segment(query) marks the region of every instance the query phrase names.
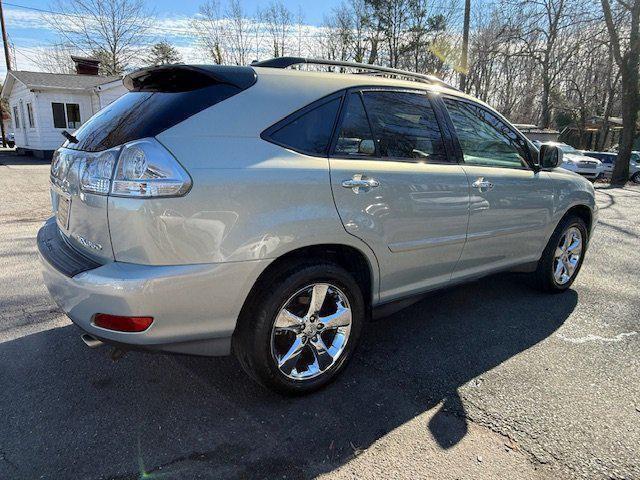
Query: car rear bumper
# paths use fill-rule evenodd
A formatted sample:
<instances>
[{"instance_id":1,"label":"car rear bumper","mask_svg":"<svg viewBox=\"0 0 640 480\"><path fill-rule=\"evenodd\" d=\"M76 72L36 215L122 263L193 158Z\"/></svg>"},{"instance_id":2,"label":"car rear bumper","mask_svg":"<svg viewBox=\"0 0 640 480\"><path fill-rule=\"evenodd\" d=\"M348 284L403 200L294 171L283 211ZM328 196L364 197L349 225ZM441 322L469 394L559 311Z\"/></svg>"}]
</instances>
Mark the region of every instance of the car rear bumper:
<instances>
[{"instance_id":1,"label":"car rear bumper","mask_svg":"<svg viewBox=\"0 0 640 480\"><path fill-rule=\"evenodd\" d=\"M82 330L108 343L147 349L206 355L224 355L230 352L231 337L244 301L258 276L270 261L264 260L211 264L155 266L113 262L76 272L66 267L58 254L56 258L50 251L51 242L42 230L50 228L48 221L38 234L38 244L44 281L55 302ZM155 320L145 332L118 332L95 326L92 318L98 313L127 316L152 316Z\"/></svg>"}]
</instances>

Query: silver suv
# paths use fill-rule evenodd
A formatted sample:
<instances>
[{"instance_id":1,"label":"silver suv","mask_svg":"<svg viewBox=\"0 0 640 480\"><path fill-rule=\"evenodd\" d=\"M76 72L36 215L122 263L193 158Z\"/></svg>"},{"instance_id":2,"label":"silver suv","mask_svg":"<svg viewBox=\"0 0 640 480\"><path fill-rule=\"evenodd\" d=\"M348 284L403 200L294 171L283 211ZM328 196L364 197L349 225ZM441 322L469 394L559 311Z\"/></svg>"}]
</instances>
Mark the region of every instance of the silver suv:
<instances>
[{"instance_id":1,"label":"silver suv","mask_svg":"<svg viewBox=\"0 0 640 480\"><path fill-rule=\"evenodd\" d=\"M52 216L37 234L45 282L54 300L82 330L87 345L111 344L121 351L134 348L204 355L225 355L233 351L246 371L261 384L284 393L306 393L333 380L351 358L368 319L401 308L425 292L501 271L526 271L544 292L561 292L570 287L580 269L597 216L593 186L581 176L556 167L562 162L562 152L555 146L542 146L540 152L495 110L432 77L367 65L333 62L336 70L354 70L360 73L332 73L285 68L296 64L332 62L284 57L244 67L176 65L139 70L123 80L130 92L98 113L72 135L55 154L51 170Z\"/></svg>"}]
</instances>

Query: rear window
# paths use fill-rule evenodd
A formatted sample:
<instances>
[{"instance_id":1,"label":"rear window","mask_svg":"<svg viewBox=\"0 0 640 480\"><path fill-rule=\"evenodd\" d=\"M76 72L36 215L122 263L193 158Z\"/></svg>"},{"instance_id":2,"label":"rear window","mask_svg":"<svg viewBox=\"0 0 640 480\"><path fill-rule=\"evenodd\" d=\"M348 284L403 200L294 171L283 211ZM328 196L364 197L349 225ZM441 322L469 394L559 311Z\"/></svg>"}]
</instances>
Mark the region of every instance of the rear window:
<instances>
[{"instance_id":1,"label":"rear window","mask_svg":"<svg viewBox=\"0 0 640 480\"><path fill-rule=\"evenodd\" d=\"M100 111L74 133L79 143L67 143L65 147L87 151L99 151L108 149L136 139L155 136L168 128L181 122L194 114L239 92L239 88L228 85L217 85L193 91L173 93L159 92L129 92Z\"/></svg>"},{"instance_id":2,"label":"rear window","mask_svg":"<svg viewBox=\"0 0 640 480\"><path fill-rule=\"evenodd\" d=\"M141 138L152 137L205 109L237 94L255 83L255 72L249 67L231 67L209 66L200 67L180 66L170 66L140 71L125 79L125 84L131 91L101 110L77 130L73 135L78 139L77 143L65 142L65 147L85 151L102 151Z\"/></svg>"},{"instance_id":3,"label":"rear window","mask_svg":"<svg viewBox=\"0 0 640 480\"><path fill-rule=\"evenodd\" d=\"M312 155L323 155L327 153L340 103L340 97L336 97L295 114L292 119L285 119L284 125L278 124L265 134L268 140L290 149Z\"/></svg>"}]
</instances>

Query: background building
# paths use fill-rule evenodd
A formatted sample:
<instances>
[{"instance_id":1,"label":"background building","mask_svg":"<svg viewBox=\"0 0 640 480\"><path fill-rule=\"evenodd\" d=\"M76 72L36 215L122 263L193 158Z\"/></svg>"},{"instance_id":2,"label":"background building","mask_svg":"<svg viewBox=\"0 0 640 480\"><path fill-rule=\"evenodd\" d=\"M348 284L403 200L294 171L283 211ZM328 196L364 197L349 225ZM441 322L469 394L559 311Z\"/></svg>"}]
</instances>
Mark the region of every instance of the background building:
<instances>
[{"instance_id":1,"label":"background building","mask_svg":"<svg viewBox=\"0 0 640 480\"><path fill-rule=\"evenodd\" d=\"M19 152L33 154L40 158L50 158L53 152L64 140L61 132L65 130L72 132L78 128L94 114L127 92L119 76L98 76L99 61L92 58L72 57L76 65L77 74L63 74L21 71L8 71L0 96L7 100L12 126L6 131L15 133L15 143Z\"/></svg>"}]
</instances>

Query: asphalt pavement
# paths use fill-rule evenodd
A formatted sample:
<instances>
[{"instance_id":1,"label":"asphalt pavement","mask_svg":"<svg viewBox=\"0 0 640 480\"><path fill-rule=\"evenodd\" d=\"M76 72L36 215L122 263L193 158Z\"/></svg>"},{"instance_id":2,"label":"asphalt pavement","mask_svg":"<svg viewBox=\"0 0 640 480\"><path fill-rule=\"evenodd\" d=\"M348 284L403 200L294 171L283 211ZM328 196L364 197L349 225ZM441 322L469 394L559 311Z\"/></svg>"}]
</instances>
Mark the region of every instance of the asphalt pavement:
<instances>
[{"instance_id":1,"label":"asphalt pavement","mask_svg":"<svg viewBox=\"0 0 640 480\"><path fill-rule=\"evenodd\" d=\"M601 217L581 272L572 289L561 295L545 295L531 289L522 275L502 274L433 294L398 314L367 325L361 348L344 374L327 389L305 398L284 398L253 385L233 358L207 358L132 352L114 363L105 349L90 350L80 341L79 331L50 300L40 276L34 236L49 214L48 163L0 152L0 479L187 479L410 478L461 479L640 478L640 188L610 189L600 185L597 194Z\"/></svg>"}]
</instances>

